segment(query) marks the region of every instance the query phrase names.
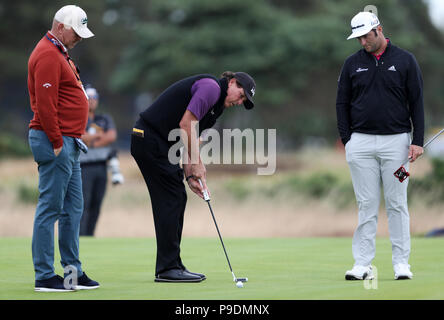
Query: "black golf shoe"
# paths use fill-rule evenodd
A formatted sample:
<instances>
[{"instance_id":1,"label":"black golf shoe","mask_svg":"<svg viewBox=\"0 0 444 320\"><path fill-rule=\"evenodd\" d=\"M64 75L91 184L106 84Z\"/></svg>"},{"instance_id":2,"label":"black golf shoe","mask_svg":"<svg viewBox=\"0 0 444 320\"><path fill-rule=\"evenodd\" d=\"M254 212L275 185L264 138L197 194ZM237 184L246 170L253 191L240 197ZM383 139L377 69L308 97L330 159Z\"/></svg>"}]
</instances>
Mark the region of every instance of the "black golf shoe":
<instances>
[{"instance_id":1,"label":"black golf shoe","mask_svg":"<svg viewBox=\"0 0 444 320\"><path fill-rule=\"evenodd\" d=\"M73 287L68 284L65 288L64 278L58 275L56 275L48 279L42 280L36 280L35 283L35 289L33 289L37 292L71 292L75 291Z\"/></svg>"},{"instance_id":2,"label":"black golf shoe","mask_svg":"<svg viewBox=\"0 0 444 320\"><path fill-rule=\"evenodd\" d=\"M82 276L80 276L77 280L77 284L74 288L77 290L87 290L96 289L100 287L100 285L98 282L91 279L87 276L85 272L83 272Z\"/></svg>"},{"instance_id":3,"label":"black golf shoe","mask_svg":"<svg viewBox=\"0 0 444 320\"><path fill-rule=\"evenodd\" d=\"M184 272L185 272L189 273L193 275L199 276L203 281L204 279L205 281L206 277L204 274L200 273L192 272L185 268L184 270L183 268Z\"/></svg>"},{"instance_id":4,"label":"black golf shoe","mask_svg":"<svg viewBox=\"0 0 444 320\"><path fill-rule=\"evenodd\" d=\"M185 270L179 269L172 269L161 273L157 275L154 281L157 282L166 282L187 283L194 283L204 281L202 280L206 280L200 276L191 273Z\"/></svg>"}]
</instances>

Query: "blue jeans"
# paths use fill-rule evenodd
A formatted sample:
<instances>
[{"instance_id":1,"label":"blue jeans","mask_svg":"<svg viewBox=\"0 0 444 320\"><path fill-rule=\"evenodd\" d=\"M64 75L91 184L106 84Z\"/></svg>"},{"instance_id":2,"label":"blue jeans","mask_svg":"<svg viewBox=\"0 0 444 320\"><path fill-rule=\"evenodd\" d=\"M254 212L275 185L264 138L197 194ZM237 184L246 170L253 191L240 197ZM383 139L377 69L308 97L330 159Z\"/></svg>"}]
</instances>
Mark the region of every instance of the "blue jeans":
<instances>
[{"instance_id":1,"label":"blue jeans","mask_svg":"<svg viewBox=\"0 0 444 320\"><path fill-rule=\"evenodd\" d=\"M54 276L54 224L58 219L58 240L62 267L70 266L76 268L78 277L83 274L79 257L79 230L83 207L82 185L80 164L78 160L80 152L73 137L63 136L63 150L55 157L52 144L44 131L30 129L28 139L35 160L38 165L39 177L39 197L35 215L32 242L32 254L36 280L43 280Z\"/></svg>"}]
</instances>

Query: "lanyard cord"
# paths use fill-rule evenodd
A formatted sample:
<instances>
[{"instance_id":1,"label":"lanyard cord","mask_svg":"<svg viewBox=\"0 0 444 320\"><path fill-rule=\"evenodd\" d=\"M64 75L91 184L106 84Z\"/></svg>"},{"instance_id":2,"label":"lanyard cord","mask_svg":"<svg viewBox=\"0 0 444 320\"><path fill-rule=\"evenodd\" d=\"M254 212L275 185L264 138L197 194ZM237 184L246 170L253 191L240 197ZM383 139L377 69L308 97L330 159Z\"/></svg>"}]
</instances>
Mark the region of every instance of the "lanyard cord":
<instances>
[{"instance_id":1,"label":"lanyard cord","mask_svg":"<svg viewBox=\"0 0 444 320\"><path fill-rule=\"evenodd\" d=\"M46 33L45 37L53 44L54 44L65 57L67 61L77 80L78 81L81 83L80 76L79 77L80 72L79 68L75 65L73 61L69 56L66 51L63 50L58 40L50 38Z\"/></svg>"}]
</instances>

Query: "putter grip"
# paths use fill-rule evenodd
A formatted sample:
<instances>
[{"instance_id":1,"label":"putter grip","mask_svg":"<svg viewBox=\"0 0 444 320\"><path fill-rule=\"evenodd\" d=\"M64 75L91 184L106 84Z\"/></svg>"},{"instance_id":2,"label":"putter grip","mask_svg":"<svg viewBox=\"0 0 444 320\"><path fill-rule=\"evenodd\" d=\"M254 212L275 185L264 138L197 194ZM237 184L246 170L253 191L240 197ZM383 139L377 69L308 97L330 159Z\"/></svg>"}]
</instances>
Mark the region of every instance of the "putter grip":
<instances>
[{"instance_id":1,"label":"putter grip","mask_svg":"<svg viewBox=\"0 0 444 320\"><path fill-rule=\"evenodd\" d=\"M203 185L200 179L199 178L199 183L203 190L204 199L205 201L209 201L210 199L208 192L208 190L206 189L204 189Z\"/></svg>"}]
</instances>

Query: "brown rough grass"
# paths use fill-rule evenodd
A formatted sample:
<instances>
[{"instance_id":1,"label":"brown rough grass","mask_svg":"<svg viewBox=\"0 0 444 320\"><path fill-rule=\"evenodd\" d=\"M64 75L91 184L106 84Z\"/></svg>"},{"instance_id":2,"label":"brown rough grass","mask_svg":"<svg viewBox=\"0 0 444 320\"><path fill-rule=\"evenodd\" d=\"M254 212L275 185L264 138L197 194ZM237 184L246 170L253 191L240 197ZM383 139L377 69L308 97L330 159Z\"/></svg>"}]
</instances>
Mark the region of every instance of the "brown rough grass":
<instances>
[{"instance_id":1,"label":"brown rough grass","mask_svg":"<svg viewBox=\"0 0 444 320\"><path fill-rule=\"evenodd\" d=\"M249 197L244 200L237 200L224 189L224 183L233 176L253 179L252 186L272 178L256 176L256 168L249 166L216 166L208 165L208 184L212 193L211 203L223 237L292 237L337 236L351 237L357 222L356 208L354 204L344 209L337 209L331 202L324 200L316 201L302 198L296 194L292 197L277 197L272 199L255 196ZM125 177L125 184L117 187L109 184L96 231L96 237L155 237L154 228L148 192L136 165L129 154L121 153L120 158L122 171ZM5 160L0 162L0 237L30 237L32 233L35 205L20 203L17 194L17 186L21 183L37 186L38 177L36 165L31 158L21 160ZM324 150L311 150L299 153L278 155L277 177L293 172L312 172L325 169L342 170L346 173L347 167L344 155L340 151ZM217 234L206 203L189 192L183 235L187 237L215 237ZM444 215L441 207L428 208L420 203L410 207L411 219L411 230L413 234L424 233L436 227L444 227ZM430 166L426 158L415 163L410 170L411 174L420 176L430 170ZM378 225L378 236L388 236L387 219L383 208L381 208Z\"/></svg>"}]
</instances>

